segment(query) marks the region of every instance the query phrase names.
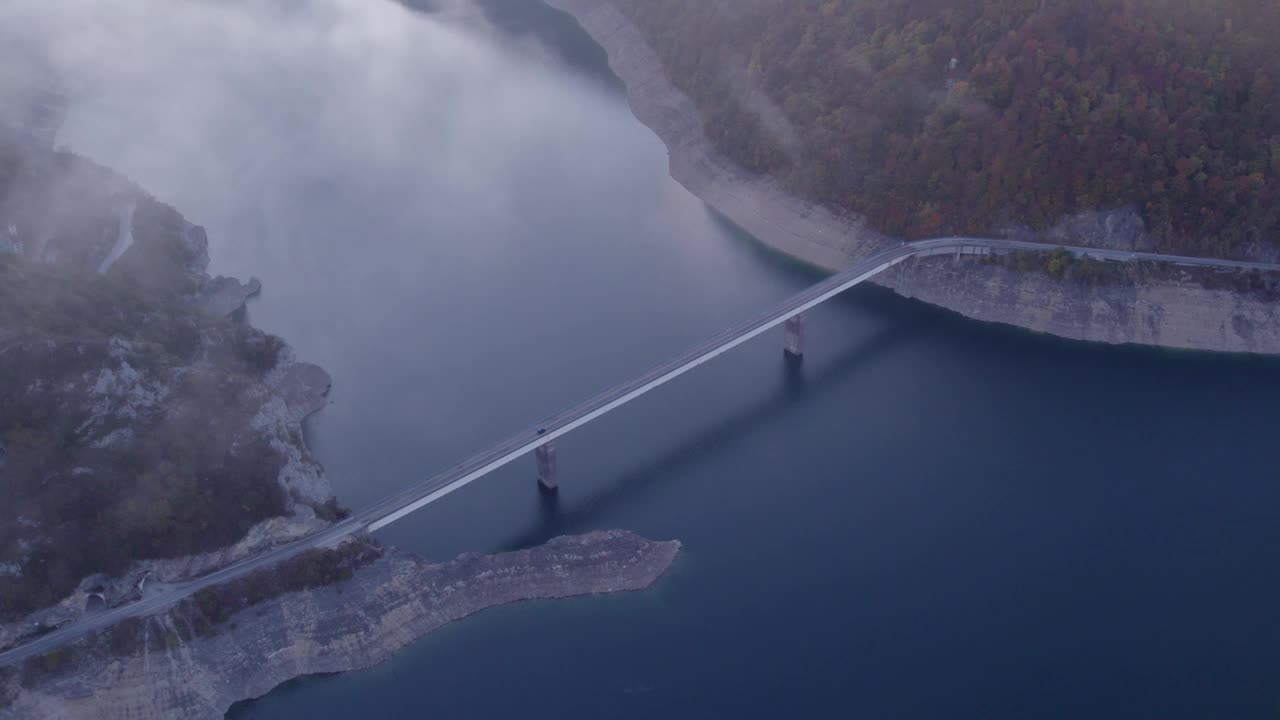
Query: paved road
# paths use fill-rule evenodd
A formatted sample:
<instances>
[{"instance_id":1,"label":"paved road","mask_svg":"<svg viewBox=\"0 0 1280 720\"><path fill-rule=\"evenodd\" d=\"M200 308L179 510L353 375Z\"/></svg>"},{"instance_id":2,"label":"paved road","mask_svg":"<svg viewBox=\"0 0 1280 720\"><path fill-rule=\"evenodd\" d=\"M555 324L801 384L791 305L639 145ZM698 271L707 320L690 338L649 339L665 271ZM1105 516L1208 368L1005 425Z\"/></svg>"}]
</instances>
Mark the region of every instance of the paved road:
<instances>
[{"instance_id":1,"label":"paved road","mask_svg":"<svg viewBox=\"0 0 1280 720\"><path fill-rule=\"evenodd\" d=\"M101 630L125 619L153 614L169 607L203 588L218 584L287 559L307 550L332 544L362 528L355 519L350 518L303 539L262 553L188 582L169 585L161 592L147 595L141 600L84 617L76 622L42 636L28 643L0 654L0 666L14 664L57 648L95 631Z\"/></svg>"},{"instance_id":2,"label":"paved road","mask_svg":"<svg viewBox=\"0 0 1280 720\"><path fill-rule=\"evenodd\" d=\"M1280 263L1255 262L1160 254L1147 252L1112 250L1071 246L1062 246L1074 255L1098 259L1124 262L1145 261L1224 269L1236 269L1280 272ZM1060 246L1042 243L1012 240L977 238L952 237L907 244L917 246L929 243L946 242L988 248L994 251L1025 250L1032 251L1050 251Z\"/></svg>"},{"instance_id":3,"label":"paved road","mask_svg":"<svg viewBox=\"0 0 1280 720\"><path fill-rule=\"evenodd\" d=\"M0 666L16 663L55 648L127 618L148 615L168 607L199 590L261 569L310 549L331 546L347 536L362 531L373 532L437 500L521 456L667 382L881 272L913 256L956 253L977 254L1015 250L1048 251L1057 246L1012 240L953 237L907 243L882 251L796 295L761 316L720 333L638 377L615 386L500 443L325 530L236 563L192 581L171 586L142 600L82 619L24 645L0 653ZM1150 261L1202 267L1280 271L1280 264L1259 263L1074 247L1066 249L1076 255L1123 262Z\"/></svg>"}]
</instances>

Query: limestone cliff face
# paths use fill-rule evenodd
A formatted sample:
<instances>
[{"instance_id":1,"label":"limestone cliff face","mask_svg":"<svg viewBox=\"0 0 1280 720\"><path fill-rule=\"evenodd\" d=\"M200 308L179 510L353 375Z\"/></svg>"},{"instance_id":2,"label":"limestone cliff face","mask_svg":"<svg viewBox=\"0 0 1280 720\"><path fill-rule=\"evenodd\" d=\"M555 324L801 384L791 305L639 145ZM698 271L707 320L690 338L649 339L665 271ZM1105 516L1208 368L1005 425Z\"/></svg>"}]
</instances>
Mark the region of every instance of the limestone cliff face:
<instances>
[{"instance_id":1,"label":"limestone cliff face","mask_svg":"<svg viewBox=\"0 0 1280 720\"><path fill-rule=\"evenodd\" d=\"M277 597L232 616L218 635L190 640L170 640L166 648L120 658L88 650L66 674L38 678L0 677L0 702L10 701L0 716L14 720L53 718L78 719L221 718L234 702L263 695L281 683L303 675L346 671L373 666L428 632L484 609L513 602L643 589L655 582L673 562L681 547L677 541L653 542L622 530L559 538L537 548L491 556L465 555L449 563L433 564L395 552L362 569L349 581ZM171 638L188 637L177 610L148 621L147 631Z\"/></svg>"},{"instance_id":2,"label":"limestone cliff face","mask_svg":"<svg viewBox=\"0 0 1280 720\"><path fill-rule=\"evenodd\" d=\"M1090 286L1056 279L1039 272L1022 272L968 261L956 266L935 258L921 263L910 287L911 296L981 320L1006 323L1069 338L1116 343L1135 343L1192 349L1280 354L1280 334L1274 305L1264 296L1209 288L1192 278L1180 279L1173 274L1157 280L1140 280L1133 286ZM713 208L771 248L829 271L843 268L893 242L857 217L838 213L793 197L770 178L750 175L718 155L704 135L700 116L692 101L670 82L660 61L641 32L608 0L546 0L548 4L569 13L607 51L611 68L624 83L631 108L638 119L652 129L669 148L671 176ZM1076 242L1095 246L1145 249L1145 234L1133 212L1122 210L1070 217L1038 239L1045 242ZM899 291L902 286L892 275L875 281Z\"/></svg>"}]
</instances>

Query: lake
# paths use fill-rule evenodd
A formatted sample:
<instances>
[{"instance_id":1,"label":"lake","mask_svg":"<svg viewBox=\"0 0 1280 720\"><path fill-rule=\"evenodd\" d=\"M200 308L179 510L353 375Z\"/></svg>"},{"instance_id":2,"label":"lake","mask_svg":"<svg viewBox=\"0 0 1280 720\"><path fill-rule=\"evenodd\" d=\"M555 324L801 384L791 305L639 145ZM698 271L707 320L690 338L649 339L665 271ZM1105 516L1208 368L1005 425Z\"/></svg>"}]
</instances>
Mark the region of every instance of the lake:
<instances>
[{"instance_id":1,"label":"lake","mask_svg":"<svg viewBox=\"0 0 1280 720\"><path fill-rule=\"evenodd\" d=\"M647 593L501 607L442 630L371 671L298 681L232 710L236 720L301 717L778 717L1258 717L1280 708L1280 485L1276 484L1275 419L1280 403L1280 361L1088 345L975 322L864 285L810 313L804 363L787 363L779 334L764 336L558 441L561 489L554 499L537 493L532 460L515 462L380 533L382 541L436 559L529 546L559 534L618 527L685 544L674 570ZM764 250L668 178L664 146L632 117L600 50L566 17L530 0L489 0L424 10L371 0L198 4L199 23L174 14L145 64L123 56L103 69L63 132L67 145L124 172L210 230L214 272L261 278L265 289L248 316L334 375L332 404L308 423L308 437L343 503L358 510L780 301L821 276ZM163 6L144 0L142 7L167 20Z\"/></svg>"}]
</instances>

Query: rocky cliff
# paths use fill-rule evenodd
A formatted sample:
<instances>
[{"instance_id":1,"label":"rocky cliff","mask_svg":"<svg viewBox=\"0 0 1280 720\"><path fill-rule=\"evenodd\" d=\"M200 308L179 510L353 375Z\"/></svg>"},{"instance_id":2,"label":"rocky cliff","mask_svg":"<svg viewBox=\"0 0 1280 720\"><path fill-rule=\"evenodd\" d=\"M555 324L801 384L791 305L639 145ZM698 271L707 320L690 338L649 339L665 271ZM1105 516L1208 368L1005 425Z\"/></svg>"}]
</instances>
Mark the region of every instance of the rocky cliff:
<instances>
[{"instance_id":1,"label":"rocky cliff","mask_svg":"<svg viewBox=\"0 0 1280 720\"><path fill-rule=\"evenodd\" d=\"M1132 287L1089 285L1035 271L1016 270L968 260L958 266L934 257L920 262L908 287L890 275L876 282L926 301L977 319L1005 323L1074 339L1223 351L1280 354L1280 322L1269 292L1241 292L1205 284L1197 277L1173 272L1135 276ZM797 199L768 177L751 175L717 155L704 134L701 117L691 100L671 83L660 60L639 30L608 0L547 0L548 4L570 14L607 51L611 68L624 84L632 110L669 148L671 176L714 209L772 249L827 270L839 270L893 242L860 219ZM1148 243L1137 214L1123 208L1068 218L1039 239L1046 242L1075 242L1100 246L1141 249ZM1273 287L1277 281L1268 277L1263 283Z\"/></svg>"},{"instance_id":2,"label":"rocky cliff","mask_svg":"<svg viewBox=\"0 0 1280 720\"><path fill-rule=\"evenodd\" d=\"M653 542L619 530L557 539L537 548L491 556L465 555L445 564L432 564L401 553L389 553L344 582L277 597L233 615L223 625L228 629L208 637L194 636L179 610L147 620L143 650L120 658L103 648L83 649L74 665L49 671L32 667L0 677L0 715L13 720L57 717L66 719L221 718L236 701L261 696L282 682L302 675L348 671L373 666L428 632L486 608L520 601L644 589L662 575L678 555L679 542Z\"/></svg>"},{"instance_id":3,"label":"rocky cliff","mask_svg":"<svg viewBox=\"0 0 1280 720\"><path fill-rule=\"evenodd\" d=\"M297 362L283 341L229 318L258 287L257 283L209 277L206 232L119 175L86 159L15 136L0 134L0 492L10 501L0 519L0 647L81 614L90 596L114 605L137 593L139 581L177 581L326 524L334 511L329 484L304 445L300 422L322 406L331 380L320 367Z\"/></svg>"}]
</instances>

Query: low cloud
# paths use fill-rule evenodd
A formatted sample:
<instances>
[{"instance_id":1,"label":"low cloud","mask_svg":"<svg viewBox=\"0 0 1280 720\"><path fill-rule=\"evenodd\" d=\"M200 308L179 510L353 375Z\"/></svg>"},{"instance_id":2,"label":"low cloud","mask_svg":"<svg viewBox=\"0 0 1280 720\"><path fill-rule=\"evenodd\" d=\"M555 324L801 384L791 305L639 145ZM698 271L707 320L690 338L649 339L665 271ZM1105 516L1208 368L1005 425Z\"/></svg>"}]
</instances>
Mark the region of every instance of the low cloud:
<instances>
[{"instance_id":1,"label":"low cloud","mask_svg":"<svg viewBox=\"0 0 1280 720\"><path fill-rule=\"evenodd\" d=\"M9 0L0 7L0 61L22 55L38 71L8 73L23 79L53 77L69 98L69 111L58 142L119 170L203 223L202 210L227 207L242 199L312 192L321 203L326 192L365 193L369 201L423 193L485 193L489 206L502 204L502 188L493 181L509 174L520 153L539 152L530 138L575 131L573 114L582 108L552 106L544 101L549 87L569 81L496 42L474 9L455 1L442 4L437 13L423 13L388 0ZM15 91L0 83L0 104L13 105ZM338 174L345 178L342 189L332 187Z\"/></svg>"}]
</instances>

